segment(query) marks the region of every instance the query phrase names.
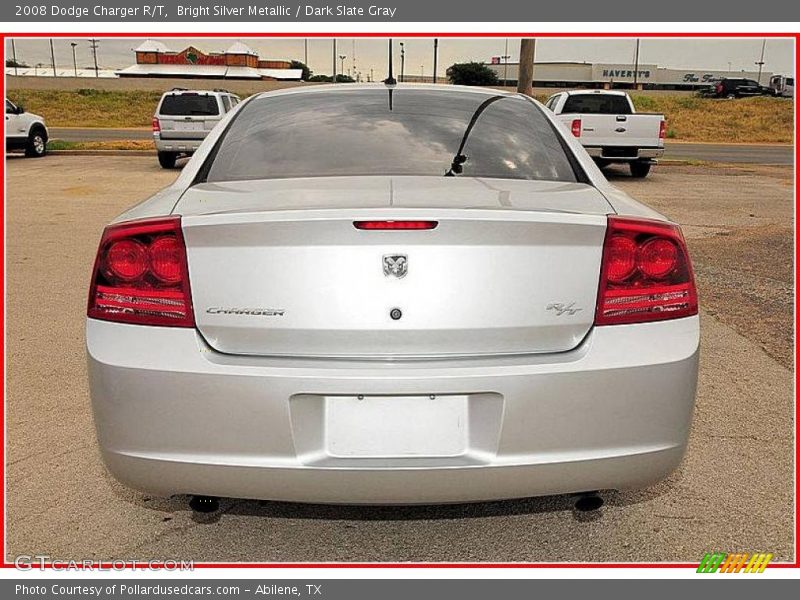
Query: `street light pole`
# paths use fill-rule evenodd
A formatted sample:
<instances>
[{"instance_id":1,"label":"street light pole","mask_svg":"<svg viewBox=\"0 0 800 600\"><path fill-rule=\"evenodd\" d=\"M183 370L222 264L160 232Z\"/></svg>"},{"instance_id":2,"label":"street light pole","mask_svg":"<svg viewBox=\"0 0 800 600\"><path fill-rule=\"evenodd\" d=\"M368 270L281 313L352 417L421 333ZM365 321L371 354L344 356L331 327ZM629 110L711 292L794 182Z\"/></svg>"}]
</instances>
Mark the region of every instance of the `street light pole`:
<instances>
[{"instance_id":1,"label":"street light pole","mask_svg":"<svg viewBox=\"0 0 800 600\"><path fill-rule=\"evenodd\" d=\"M763 66L764 64L764 57L765 51L766 39L764 39L762 43L761 53L760 60L755 63L759 66L758 74L758 78L757 83L760 85Z\"/></svg>"},{"instance_id":2,"label":"street light pole","mask_svg":"<svg viewBox=\"0 0 800 600\"><path fill-rule=\"evenodd\" d=\"M504 54L503 56L504 64L503 87L507 87L507 70L509 54L508 53L508 37L505 40Z\"/></svg>"},{"instance_id":3,"label":"street light pole","mask_svg":"<svg viewBox=\"0 0 800 600\"><path fill-rule=\"evenodd\" d=\"M339 59L341 60L341 72L343 76L344 74L344 60L346 59L346 55L339 55Z\"/></svg>"},{"instance_id":4,"label":"street light pole","mask_svg":"<svg viewBox=\"0 0 800 600\"><path fill-rule=\"evenodd\" d=\"M76 51L75 49L78 43L72 42L70 44L72 48L73 61L74 71L74 76L77 77L78 75L77 70L76 55Z\"/></svg>"},{"instance_id":5,"label":"street light pole","mask_svg":"<svg viewBox=\"0 0 800 600\"><path fill-rule=\"evenodd\" d=\"M52 67L53 75L55 78L57 76L56 69L54 51L53 40L51 37L49 40L50 45L51 59L51 63Z\"/></svg>"},{"instance_id":6,"label":"street light pole","mask_svg":"<svg viewBox=\"0 0 800 600\"><path fill-rule=\"evenodd\" d=\"M16 53L15 46L15 42L13 38L11 39L12 55L14 63L14 71L15 77L18 73L18 66Z\"/></svg>"},{"instance_id":7,"label":"street light pole","mask_svg":"<svg viewBox=\"0 0 800 600\"><path fill-rule=\"evenodd\" d=\"M332 72L333 70L332 81L334 83L336 83L336 72L337 66L336 62L337 58L336 45L336 40L334 37L332 41L333 51L333 59L332 63L333 65Z\"/></svg>"},{"instance_id":8,"label":"street light pole","mask_svg":"<svg viewBox=\"0 0 800 600\"><path fill-rule=\"evenodd\" d=\"M307 67L308 65L308 38L304 38L304 63Z\"/></svg>"},{"instance_id":9,"label":"street light pole","mask_svg":"<svg viewBox=\"0 0 800 600\"><path fill-rule=\"evenodd\" d=\"M634 89L637 89L638 81L639 62L640 42L640 38L637 38L636 40L634 62Z\"/></svg>"},{"instance_id":10,"label":"street light pole","mask_svg":"<svg viewBox=\"0 0 800 600\"><path fill-rule=\"evenodd\" d=\"M404 68L405 56L404 43L400 42L401 53L400 51L401 57L401 63L400 82L404 82Z\"/></svg>"},{"instance_id":11,"label":"street light pole","mask_svg":"<svg viewBox=\"0 0 800 600\"><path fill-rule=\"evenodd\" d=\"M435 84L437 83L438 51L438 38L434 38L434 45L433 68L433 83Z\"/></svg>"}]
</instances>

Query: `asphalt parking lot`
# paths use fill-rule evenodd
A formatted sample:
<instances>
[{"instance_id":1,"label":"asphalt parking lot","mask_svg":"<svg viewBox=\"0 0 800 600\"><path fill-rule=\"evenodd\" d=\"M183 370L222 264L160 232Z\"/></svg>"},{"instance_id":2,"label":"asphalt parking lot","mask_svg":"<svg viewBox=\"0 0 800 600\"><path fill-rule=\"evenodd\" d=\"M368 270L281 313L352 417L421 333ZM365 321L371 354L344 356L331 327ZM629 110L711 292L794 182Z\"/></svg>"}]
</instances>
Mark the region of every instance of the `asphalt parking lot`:
<instances>
[{"instance_id":1,"label":"asphalt parking lot","mask_svg":"<svg viewBox=\"0 0 800 600\"><path fill-rule=\"evenodd\" d=\"M329 507L225 500L218 515L194 516L184 498L158 499L125 488L106 475L96 448L85 373L83 330L89 276L102 226L116 214L172 181L178 172L161 170L154 157L48 157L38 160L8 157L7 170L7 557L44 554L57 559L193 559L197 561L614 561L699 561L706 551L774 552L776 561L793 560L793 376L792 372L793 232L792 167L730 166L724 167L658 166L645 181L630 179L623 170L608 172L619 187L683 224L696 267L702 306L702 363L697 407L688 454L680 470L652 489L606 493L607 504L597 515L577 514L568 496L440 507Z\"/></svg>"}]
</instances>

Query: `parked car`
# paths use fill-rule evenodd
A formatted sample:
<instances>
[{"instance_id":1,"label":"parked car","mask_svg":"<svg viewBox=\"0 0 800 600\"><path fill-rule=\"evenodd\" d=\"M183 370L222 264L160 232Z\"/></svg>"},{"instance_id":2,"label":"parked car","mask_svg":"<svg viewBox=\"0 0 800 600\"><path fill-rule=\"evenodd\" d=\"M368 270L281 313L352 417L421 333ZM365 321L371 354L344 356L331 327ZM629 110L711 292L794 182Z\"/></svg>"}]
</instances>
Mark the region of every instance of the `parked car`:
<instances>
[{"instance_id":1,"label":"parked car","mask_svg":"<svg viewBox=\"0 0 800 600\"><path fill-rule=\"evenodd\" d=\"M165 168L173 168L178 157L182 155L190 155L196 151L202 141L220 120L240 102L239 97L224 90L188 90L176 88L162 95L152 121L153 135L160 165Z\"/></svg>"},{"instance_id":2,"label":"parked car","mask_svg":"<svg viewBox=\"0 0 800 600\"><path fill-rule=\"evenodd\" d=\"M17 105L6 98L5 103L6 151L16 151L23 150L28 157L43 157L47 154L48 131L43 117L26 111L21 105Z\"/></svg>"},{"instance_id":3,"label":"parked car","mask_svg":"<svg viewBox=\"0 0 800 600\"><path fill-rule=\"evenodd\" d=\"M739 78L723 78L710 87L705 95L720 98L730 98L728 99L766 95L773 95L772 90L751 79Z\"/></svg>"},{"instance_id":4,"label":"parked car","mask_svg":"<svg viewBox=\"0 0 800 600\"><path fill-rule=\"evenodd\" d=\"M119 216L106 228L99 245L89 297L86 338L91 397L100 449L110 472L125 484L157 495L190 494L195 510L212 509L218 496L305 502L405 504L474 501L647 486L676 469L686 449L697 380L699 329L697 298L691 264L679 226L610 185L579 143L542 104L522 95L458 86L355 84L279 90L250 97L208 134L173 185Z\"/></svg>"},{"instance_id":5,"label":"parked car","mask_svg":"<svg viewBox=\"0 0 800 600\"><path fill-rule=\"evenodd\" d=\"M637 113L629 95L621 91L595 90L578 90L558 93L550 97L545 104L581 143L600 168L615 163L628 164L632 175L636 177L646 177L657 158L663 155L666 124L664 116L660 114Z\"/></svg>"},{"instance_id":6,"label":"parked car","mask_svg":"<svg viewBox=\"0 0 800 600\"><path fill-rule=\"evenodd\" d=\"M771 77L769 86L773 94L773 95L781 97L794 97L794 78L782 75L775 75Z\"/></svg>"}]
</instances>

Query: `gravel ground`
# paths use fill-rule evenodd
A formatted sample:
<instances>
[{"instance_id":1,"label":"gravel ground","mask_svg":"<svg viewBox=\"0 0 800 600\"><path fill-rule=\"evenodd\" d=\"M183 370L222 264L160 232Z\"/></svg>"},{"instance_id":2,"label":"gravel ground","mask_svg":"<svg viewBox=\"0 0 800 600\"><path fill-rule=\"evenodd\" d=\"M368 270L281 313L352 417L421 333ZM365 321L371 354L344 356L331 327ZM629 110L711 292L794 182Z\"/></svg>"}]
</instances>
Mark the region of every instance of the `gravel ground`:
<instances>
[{"instance_id":1,"label":"gravel ground","mask_svg":"<svg viewBox=\"0 0 800 600\"><path fill-rule=\"evenodd\" d=\"M684 224L697 272L702 302L702 359L698 403L688 454L681 468L665 482L644 490L608 494L603 511L590 517L574 513L566 496L456 506L407 508L325 507L224 500L221 513L200 519L188 510L185 498L155 499L120 486L105 473L96 450L85 375L83 329L87 284L102 225L118 212L170 182L177 172L161 170L151 157L50 157L40 160L9 158L7 182L7 559L20 554L46 554L56 558L191 559L209 561L698 561L706 551L771 551L781 562L793 559L792 253L792 173L790 168L657 167L646 181L628 179L621 170L608 172L620 187Z\"/></svg>"}]
</instances>

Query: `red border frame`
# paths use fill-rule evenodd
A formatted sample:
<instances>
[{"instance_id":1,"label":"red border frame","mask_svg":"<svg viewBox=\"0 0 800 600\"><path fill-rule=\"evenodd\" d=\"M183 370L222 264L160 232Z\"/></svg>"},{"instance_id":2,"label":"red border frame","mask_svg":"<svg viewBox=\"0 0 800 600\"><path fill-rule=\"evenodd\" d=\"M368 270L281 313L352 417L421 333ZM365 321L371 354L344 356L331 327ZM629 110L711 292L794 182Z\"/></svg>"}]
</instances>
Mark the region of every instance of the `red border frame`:
<instances>
[{"instance_id":1,"label":"red border frame","mask_svg":"<svg viewBox=\"0 0 800 600\"><path fill-rule=\"evenodd\" d=\"M652 32L589 33L532 32L528 31L506 32L327 32L249 32L233 31L214 33L160 32L99 33L81 32L61 32L17 33L1 32L4 52L7 38L69 38L77 36L103 38L187 38L219 38L233 36L239 38L428 38L436 37L451 38L502 38L509 37L564 38L793 38L795 42L795 71L800 60L800 33L761 33L753 32L731 33L710 32L706 33ZM260 568L513 568L675 568L696 569L699 563L195 563L193 567L202 569L233 568L247 569ZM797 443L797 422L800 415L797 399L798 376L795 362L795 517L794 528L795 560L791 563L771 563L769 567L800 569L800 559L797 549L800 514L797 498L797 483L800 472L800 450ZM794 178L795 206L794 255L795 273L795 300L794 305L795 355L797 351L798 307L796 274L800 253L797 242L796 215L799 203L797 193L798 176L797 165L800 160L798 139L797 101L795 97L795 169ZM5 196L4 192L1 217L4 242L1 250L0 276L5 283ZM5 459L3 465L3 485L0 489L0 515L5 533L5 495ZM0 443L5 451L5 395L4 409L0 417ZM5 388L5 332L0 341L3 358L2 368ZM94 570L111 569L112 562L98 562L94 564ZM5 326L5 295L0 307L0 316ZM5 552L0 567L14 569L13 563L6 563ZM0 166L0 173L5 186L5 159ZM0 88L5 96L5 74Z\"/></svg>"}]
</instances>

